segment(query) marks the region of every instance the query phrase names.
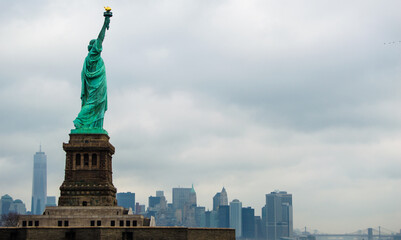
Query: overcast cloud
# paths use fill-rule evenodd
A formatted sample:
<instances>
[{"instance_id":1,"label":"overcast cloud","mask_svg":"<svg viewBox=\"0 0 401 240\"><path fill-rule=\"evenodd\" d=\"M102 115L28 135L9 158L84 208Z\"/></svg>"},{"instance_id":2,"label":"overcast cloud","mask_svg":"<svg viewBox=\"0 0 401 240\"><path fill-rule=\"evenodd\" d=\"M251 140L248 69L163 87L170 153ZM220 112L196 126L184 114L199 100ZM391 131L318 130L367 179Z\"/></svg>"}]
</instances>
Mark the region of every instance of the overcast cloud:
<instances>
[{"instance_id":1,"label":"overcast cloud","mask_svg":"<svg viewBox=\"0 0 401 240\"><path fill-rule=\"evenodd\" d=\"M238 199L246 206L254 206L257 216L265 202L265 194L278 189L293 193L294 227L316 229L323 232L349 232L379 226L398 232L401 227L401 160L401 13L401 2L397 0L376 1L372 0L335 1L323 0L209 0L65 1L19 1L5 0L1 5L5 7L0 16L0 194L22 199L30 209L33 154L38 150L40 142L48 157L48 195L58 195L64 174L65 154L62 149L62 142L67 142L72 123L80 109L80 74L89 39L96 38L103 22L103 5L111 5L114 14L104 44L103 58L107 68L109 109L106 114L104 126L117 150L113 158L114 184L118 190L135 192L137 201L147 204L147 197L163 189L170 203L172 187L194 185L200 205L212 208L212 198L223 186L227 189L229 200Z\"/></svg>"}]
</instances>

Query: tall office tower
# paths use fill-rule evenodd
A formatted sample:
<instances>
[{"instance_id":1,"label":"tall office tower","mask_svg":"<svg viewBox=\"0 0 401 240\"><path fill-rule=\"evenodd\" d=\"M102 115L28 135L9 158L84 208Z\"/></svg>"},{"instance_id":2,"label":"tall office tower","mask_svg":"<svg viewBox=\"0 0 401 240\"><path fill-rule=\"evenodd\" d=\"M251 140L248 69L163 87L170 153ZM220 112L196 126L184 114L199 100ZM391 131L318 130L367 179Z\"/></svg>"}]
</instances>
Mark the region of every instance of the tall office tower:
<instances>
[{"instance_id":1,"label":"tall office tower","mask_svg":"<svg viewBox=\"0 0 401 240\"><path fill-rule=\"evenodd\" d=\"M34 215L41 215L45 209L47 193L47 157L44 152L42 152L40 146L40 150L34 156L33 182L32 192L31 213Z\"/></svg>"},{"instance_id":2,"label":"tall office tower","mask_svg":"<svg viewBox=\"0 0 401 240\"><path fill-rule=\"evenodd\" d=\"M255 216L255 238L258 239L266 239L264 232L264 229L266 228L263 227L264 225L261 217L259 216Z\"/></svg>"},{"instance_id":3,"label":"tall office tower","mask_svg":"<svg viewBox=\"0 0 401 240\"><path fill-rule=\"evenodd\" d=\"M255 218L254 209L250 208L252 207L248 207L246 208L242 208L242 237L247 239L251 239L255 238Z\"/></svg>"},{"instance_id":4,"label":"tall office tower","mask_svg":"<svg viewBox=\"0 0 401 240\"><path fill-rule=\"evenodd\" d=\"M12 197L7 194L1 197L0 206L1 204L0 214L8 214L9 212L10 206L12 205L13 201Z\"/></svg>"},{"instance_id":5,"label":"tall office tower","mask_svg":"<svg viewBox=\"0 0 401 240\"><path fill-rule=\"evenodd\" d=\"M224 187L223 188L220 195L220 206L228 206L228 200L227 193Z\"/></svg>"},{"instance_id":6,"label":"tall office tower","mask_svg":"<svg viewBox=\"0 0 401 240\"><path fill-rule=\"evenodd\" d=\"M267 231L267 209L266 205L262 207L261 212L262 214L261 218L262 224L262 230L261 228L262 234L264 239L267 238L266 229Z\"/></svg>"},{"instance_id":7,"label":"tall office tower","mask_svg":"<svg viewBox=\"0 0 401 240\"><path fill-rule=\"evenodd\" d=\"M195 215L195 209L197 205L196 193L192 184L192 188L173 188L173 207L175 211L176 225L181 225L185 226L192 227L196 226Z\"/></svg>"},{"instance_id":8,"label":"tall office tower","mask_svg":"<svg viewBox=\"0 0 401 240\"><path fill-rule=\"evenodd\" d=\"M237 238L242 237L242 204L239 200L235 199L231 202L230 203L230 228L234 228L235 230L235 234Z\"/></svg>"},{"instance_id":9,"label":"tall office tower","mask_svg":"<svg viewBox=\"0 0 401 240\"><path fill-rule=\"evenodd\" d=\"M195 210L195 215L196 227L206 227L205 224L205 207L196 207Z\"/></svg>"},{"instance_id":10,"label":"tall office tower","mask_svg":"<svg viewBox=\"0 0 401 240\"><path fill-rule=\"evenodd\" d=\"M208 228L218 228L218 218L217 211L205 211L205 226Z\"/></svg>"},{"instance_id":11,"label":"tall office tower","mask_svg":"<svg viewBox=\"0 0 401 240\"><path fill-rule=\"evenodd\" d=\"M172 189L173 193L173 207L176 209L184 209L184 206L187 205L195 205L196 207L196 194L194 189L192 185L192 188L174 188Z\"/></svg>"},{"instance_id":12,"label":"tall office tower","mask_svg":"<svg viewBox=\"0 0 401 240\"><path fill-rule=\"evenodd\" d=\"M46 204L46 208L48 206L53 207L57 206L56 196L47 196Z\"/></svg>"},{"instance_id":13,"label":"tall office tower","mask_svg":"<svg viewBox=\"0 0 401 240\"><path fill-rule=\"evenodd\" d=\"M135 193L127 192L120 192L122 193L117 193L117 205L120 206L121 206L127 209L131 208L134 213L135 211Z\"/></svg>"},{"instance_id":14,"label":"tall office tower","mask_svg":"<svg viewBox=\"0 0 401 240\"><path fill-rule=\"evenodd\" d=\"M267 240L275 240L279 239L283 237L292 237L293 233L293 218L292 199L292 195L284 191L276 191L266 195L266 212L267 234Z\"/></svg>"},{"instance_id":15,"label":"tall office tower","mask_svg":"<svg viewBox=\"0 0 401 240\"><path fill-rule=\"evenodd\" d=\"M225 206L223 205L219 207L217 211L218 225L219 228L229 228L230 226L230 206Z\"/></svg>"},{"instance_id":16,"label":"tall office tower","mask_svg":"<svg viewBox=\"0 0 401 240\"><path fill-rule=\"evenodd\" d=\"M24 203L19 199L15 199L17 200L14 200L12 204L10 206L9 212L12 212L17 213L21 215L25 215L26 213L26 207Z\"/></svg>"},{"instance_id":17,"label":"tall office tower","mask_svg":"<svg viewBox=\"0 0 401 240\"><path fill-rule=\"evenodd\" d=\"M221 194L219 191L218 194L217 192L213 198L213 211L217 211L220 205L220 198Z\"/></svg>"},{"instance_id":18,"label":"tall office tower","mask_svg":"<svg viewBox=\"0 0 401 240\"><path fill-rule=\"evenodd\" d=\"M160 191L156 191L156 197L163 197L164 195L164 191L158 190Z\"/></svg>"},{"instance_id":19,"label":"tall office tower","mask_svg":"<svg viewBox=\"0 0 401 240\"><path fill-rule=\"evenodd\" d=\"M219 206L228 206L228 200L227 193L224 187L223 187L222 191L215 194L215 196L213 198L213 210L216 211L218 210Z\"/></svg>"},{"instance_id":20,"label":"tall office tower","mask_svg":"<svg viewBox=\"0 0 401 240\"><path fill-rule=\"evenodd\" d=\"M142 206L138 201L135 206L135 214L144 215L146 214L146 209L144 203Z\"/></svg>"}]
</instances>

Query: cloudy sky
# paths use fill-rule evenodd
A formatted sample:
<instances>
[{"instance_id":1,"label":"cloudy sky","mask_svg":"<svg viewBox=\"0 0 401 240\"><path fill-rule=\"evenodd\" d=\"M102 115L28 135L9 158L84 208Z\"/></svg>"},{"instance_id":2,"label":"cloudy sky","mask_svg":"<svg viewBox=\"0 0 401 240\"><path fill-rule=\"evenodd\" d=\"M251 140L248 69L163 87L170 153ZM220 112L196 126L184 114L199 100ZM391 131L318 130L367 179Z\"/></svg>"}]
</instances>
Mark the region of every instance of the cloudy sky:
<instances>
[{"instance_id":1,"label":"cloudy sky","mask_svg":"<svg viewBox=\"0 0 401 240\"><path fill-rule=\"evenodd\" d=\"M116 151L113 159L114 183L118 190L135 192L137 201L147 204L147 197L162 189L171 203L171 188L195 186L199 205L212 208L212 197L225 186L230 200L238 199L246 206L252 206L258 216L265 201L265 194L278 189L293 193L294 227L316 229L322 232L353 232L359 229L381 226L394 231L401 229L401 110L401 2L397 0L342 0L338 1L320 0L127 0L113 1L3 0L0 18L0 195L9 194L24 201L30 209L33 156L41 144L48 157L48 195L59 195L59 187L63 181L65 158L61 143L68 141L72 123L80 109L80 74L89 39L96 38L103 22L103 6L111 5L114 14L104 44L103 58L107 68L109 109L106 114L104 128L108 131Z\"/></svg>"}]
</instances>

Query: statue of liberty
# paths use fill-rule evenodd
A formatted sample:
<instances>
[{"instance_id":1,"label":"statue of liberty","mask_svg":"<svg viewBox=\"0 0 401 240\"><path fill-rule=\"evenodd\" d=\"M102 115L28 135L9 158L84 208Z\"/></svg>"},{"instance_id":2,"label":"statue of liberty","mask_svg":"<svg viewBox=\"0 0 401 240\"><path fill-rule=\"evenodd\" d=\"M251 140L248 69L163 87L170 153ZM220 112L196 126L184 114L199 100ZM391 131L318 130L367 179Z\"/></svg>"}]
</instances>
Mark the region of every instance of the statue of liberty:
<instances>
[{"instance_id":1,"label":"statue of liberty","mask_svg":"<svg viewBox=\"0 0 401 240\"><path fill-rule=\"evenodd\" d=\"M108 6L104 14L105 18L103 26L97 38L90 41L88 47L88 54L84 62L81 77L82 84L81 91L81 110L76 118L73 122L76 129L72 129L71 133L108 133L103 128L104 113L107 111L107 89L105 65L101 57L102 45L105 35L106 29L109 29L110 18L112 15Z\"/></svg>"}]
</instances>

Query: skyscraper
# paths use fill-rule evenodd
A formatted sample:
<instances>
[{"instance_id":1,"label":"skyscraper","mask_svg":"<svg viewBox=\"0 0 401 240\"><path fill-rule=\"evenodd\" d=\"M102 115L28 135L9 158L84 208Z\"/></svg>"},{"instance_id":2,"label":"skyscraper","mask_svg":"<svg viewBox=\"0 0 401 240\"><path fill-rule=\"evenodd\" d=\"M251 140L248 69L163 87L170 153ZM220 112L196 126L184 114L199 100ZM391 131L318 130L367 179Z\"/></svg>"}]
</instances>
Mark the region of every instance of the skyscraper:
<instances>
[{"instance_id":1,"label":"skyscraper","mask_svg":"<svg viewBox=\"0 0 401 240\"><path fill-rule=\"evenodd\" d=\"M0 202L0 215L5 214L12 212L20 214L26 214L26 208L24 203L19 199L13 200L13 198L7 194L3 196L2 195Z\"/></svg>"},{"instance_id":2,"label":"skyscraper","mask_svg":"<svg viewBox=\"0 0 401 240\"><path fill-rule=\"evenodd\" d=\"M0 204L1 202L0 206L1 204L0 214L8 214L10 209L11 204L12 206L13 201L12 197L7 194L5 194L5 195L1 197Z\"/></svg>"},{"instance_id":3,"label":"skyscraper","mask_svg":"<svg viewBox=\"0 0 401 240\"><path fill-rule=\"evenodd\" d=\"M22 215L26 214L26 209L25 204L19 199L15 199L17 200L14 200L12 204L10 206L9 212L13 212L18 214L22 214Z\"/></svg>"},{"instance_id":4,"label":"skyscraper","mask_svg":"<svg viewBox=\"0 0 401 240\"><path fill-rule=\"evenodd\" d=\"M218 194L217 192L213 198L213 211L217 211L220 205L220 198L221 194L219 191Z\"/></svg>"},{"instance_id":5,"label":"skyscraper","mask_svg":"<svg viewBox=\"0 0 401 240\"><path fill-rule=\"evenodd\" d=\"M220 199L220 206L228 206L228 198L227 193L224 187L223 187L221 192Z\"/></svg>"},{"instance_id":6,"label":"skyscraper","mask_svg":"<svg viewBox=\"0 0 401 240\"><path fill-rule=\"evenodd\" d=\"M235 199L231 202L230 203L230 228L234 228L235 230L235 235L237 238L242 237L242 202L236 199Z\"/></svg>"},{"instance_id":7,"label":"skyscraper","mask_svg":"<svg viewBox=\"0 0 401 240\"><path fill-rule=\"evenodd\" d=\"M197 205L196 193L192 184L192 188L173 188L173 207L175 211L176 224L185 226L192 227L196 226L195 213L195 209Z\"/></svg>"},{"instance_id":8,"label":"skyscraper","mask_svg":"<svg viewBox=\"0 0 401 240\"><path fill-rule=\"evenodd\" d=\"M56 196L47 196L46 203L46 207L48 206L52 207L57 206Z\"/></svg>"},{"instance_id":9,"label":"skyscraper","mask_svg":"<svg viewBox=\"0 0 401 240\"><path fill-rule=\"evenodd\" d=\"M267 238L269 240L276 240L282 237L292 237L293 229L293 222L292 195L284 191L277 191L266 195L266 216Z\"/></svg>"},{"instance_id":10,"label":"skyscraper","mask_svg":"<svg viewBox=\"0 0 401 240\"><path fill-rule=\"evenodd\" d=\"M32 193L31 212L35 215L41 215L45 209L47 193L47 157L44 152L42 152L40 146L40 150L34 156L33 182Z\"/></svg>"},{"instance_id":11,"label":"skyscraper","mask_svg":"<svg viewBox=\"0 0 401 240\"><path fill-rule=\"evenodd\" d=\"M127 192L120 192L122 193L117 193L117 202L118 206L121 206L127 209L131 208L134 213L135 211L135 193Z\"/></svg>"},{"instance_id":12,"label":"skyscraper","mask_svg":"<svg viewBox=\"0 0 401 240\"><path fill-rule=\"evenodd\" d=\"M219 206L228 206L228 200L227 193L224 187L223 187L222 191L215 194L215 196L213 198L213 210L216 211L218 210Z\"/></svg>"},{"instance_id":13,"label":"skyscraper","mask_svg":"<svg viewBox=\"0 0 401 240\"><path fill-rule=\"evenodd\" d=\"M220 205L217 211L218 221L218 227L221 228L229 228L230 226L230 208L227 204L227 206L222 205L221 207Z\"/></svg>"},{"instance_id":14,"label":"skyscraper","mask_svg":"<svg viewBox=\"0 0 401 240\"><path fill-rule=\"evenodd\" d=\"M251 239L255 238L255 220L254 209L250 207L246 207L248 208L242 208L242 237L246 238L247 239Z\"/></svg>"},{"instance_id":15,"label":"skyscraper","mask_svg":"<svg viewBox=\"0 0 401 240\"><path fill-rule=\"evenodd\" d=\"M176 209L184 209L184 206L187 205L195 205L196 207L196 194L194 189L192 185L192 188L173 188L173 207Z\"/></svg>"}]
</instances>

